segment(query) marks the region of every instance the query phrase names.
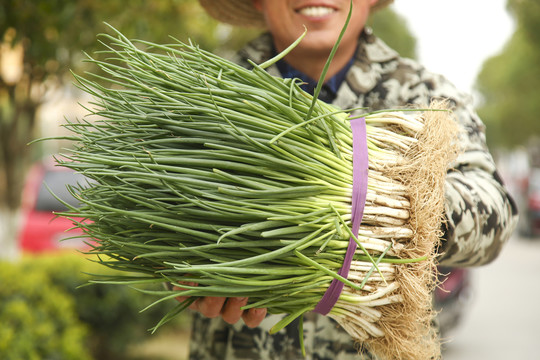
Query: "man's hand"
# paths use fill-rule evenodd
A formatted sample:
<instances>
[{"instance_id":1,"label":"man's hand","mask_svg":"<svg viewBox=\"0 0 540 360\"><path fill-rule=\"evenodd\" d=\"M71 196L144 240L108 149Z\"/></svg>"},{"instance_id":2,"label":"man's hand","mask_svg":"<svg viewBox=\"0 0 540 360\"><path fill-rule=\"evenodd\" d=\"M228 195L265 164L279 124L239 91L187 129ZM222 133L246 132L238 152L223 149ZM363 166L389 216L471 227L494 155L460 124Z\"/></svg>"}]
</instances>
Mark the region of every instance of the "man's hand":
<instances>
[{"instance_id":1,"label":"man's hand","mask_svg":"<svg viewBox=\"0 0 540 360\"><path fill-rule=\"evenodd\" d=\"M189 307L190 309L199 312L204 316L210 318L221 316L226 323L233 324L242 319L246 326L253 328L258 326L266 316L267 310L264 308L253 308L246 310L240 309L247 304L248 298L241 298L233 297L229 298L221 297L204 297L196 299ZM180 302L181 302L189 298L180 296L175 299ZM183 289L174 285L173 290L183 290ZM194 286L195 284L188 284Z\"/></svg>"}]
</instances>

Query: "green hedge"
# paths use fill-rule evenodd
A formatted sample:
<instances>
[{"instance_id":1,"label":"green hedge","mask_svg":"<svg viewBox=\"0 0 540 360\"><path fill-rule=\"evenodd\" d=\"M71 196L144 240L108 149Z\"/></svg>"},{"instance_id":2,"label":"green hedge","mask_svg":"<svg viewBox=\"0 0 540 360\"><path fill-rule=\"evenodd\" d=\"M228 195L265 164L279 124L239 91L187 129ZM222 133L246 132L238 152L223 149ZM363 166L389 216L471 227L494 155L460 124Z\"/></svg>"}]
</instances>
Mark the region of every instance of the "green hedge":
<instances>
[{"instance_id":1,"label":"green hedge","mask_svg":"<svg viewBox=\"0 0 540 360\"><path fill-rule=\"evenodd\" d=\"M91 359L86 348L86 342L88 338L88 329L77 317L74 299L61 288L52 283L46 272L34 271L27 271L21 264L0 263L0 358L5 360L34 359Z\"/></svg>"},{"instance_id":2,"label":"green hedge","mask_svg":"<svg viewBox=\"0 0 540 360\"><path fill-rule=\"evenodd\" d=\"M87 273L111 273L112 271L90 261L81 255L60 254L34 257L25 257L17 263L0 263L0 359L100 359L128 359L126 350L130 345L139 343L150 337L148 329L156 324L169 308L174 306L174 300L151 308L143 313L139 311L156 299L124 286L99 284L79 287L89 281L90 277ZM167 327L186 327L185 318L180 318Z\"/></svg>"}]
</instances>

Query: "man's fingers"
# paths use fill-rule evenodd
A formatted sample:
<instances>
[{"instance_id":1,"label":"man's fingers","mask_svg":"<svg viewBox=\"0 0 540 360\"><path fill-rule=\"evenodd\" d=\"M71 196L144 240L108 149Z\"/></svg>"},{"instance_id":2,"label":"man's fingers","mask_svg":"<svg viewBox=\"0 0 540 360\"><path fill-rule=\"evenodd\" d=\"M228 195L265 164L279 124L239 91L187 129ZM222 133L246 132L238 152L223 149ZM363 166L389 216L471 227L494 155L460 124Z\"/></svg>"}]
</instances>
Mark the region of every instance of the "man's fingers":
<instances>
[{"instance_id":1,"label":"man's fingers","mask_svg":"<svg viewBox=\"0 0 540 360\"><path fill-rule=\"evenodd\" d=\"M196 299L189 307L189 309L196 311L200 310L199 309L199 300L201 299ZM182 302L191 297L189 296L177 296L179 297L175 297L175 298L178 302ZM180 284L184 284L190 286L198 286L198 284L193 282L180 282ZM178 291L187 290L184 288L182 288L178 286L173 286L173 290Z\"/></svg>"},{"instance_id":2,"label":"man's fingers","mask_svg":"<svg viewBox=\"0 0 540 360\"><path fill-rule=\"evenodd\" d=\"M226 302L222 312L222 316L223 320L230 324L234 324L241 318L244 311L240 309L247 304L248 298L228 298Z\"/></svg>"},{"instance_id":3,"label":"man's fingers","mask_svg":"<svg viewBox=\"0 0 540 360\"><path fill-rule=\"evenodd\" d=\"M265 308L253 308L243 312L242 318L245 324L245 325L251 328L257 327L264 319L266 315L267 311Z\"/></svg>"},{"instance_id":4,"label":"man's fingers","mask_svg":"<svg viewBox=\"0 0 540 360\"><path fill-rule=\"evenodd\" d=\"M205 297L198 300L198 311L203 315L209 318L213 318L218 317L222 313L222 309L225 303L226 297Z\"/></svg>"},{"instance_id":5,"label":"man's fingers","mask_svg":"<svg viewBox=\"0 0 540 360\"><path fill-rule=\"evenodd\" d=\"M189 309L200 312L204 316L210 318L214 318L221 315L224 321L232 325L242 318L247 327L257 327L265 318L267 311L266 309L253 308L245 311L241 310L241 307L245 306L248 301L247 297L241 298L209 297L202 297L196 299L189 307ZM190 298L189 296L179 296L175 298L177 301L182 302ZM179 283L191 286L197 286L197 284L188 282L184 283ZM178 286L174 286L173 290L178 291L185 290Z\"/></svg>"}]
</instances>

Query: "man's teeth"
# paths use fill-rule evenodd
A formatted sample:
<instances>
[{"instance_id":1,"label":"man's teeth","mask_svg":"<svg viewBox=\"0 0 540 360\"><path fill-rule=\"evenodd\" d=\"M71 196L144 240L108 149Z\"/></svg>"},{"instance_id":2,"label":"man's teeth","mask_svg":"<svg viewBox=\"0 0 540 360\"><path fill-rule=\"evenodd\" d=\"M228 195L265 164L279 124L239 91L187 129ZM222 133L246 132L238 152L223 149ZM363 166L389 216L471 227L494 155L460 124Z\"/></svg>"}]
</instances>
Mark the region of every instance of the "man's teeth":
<instances>
[{"instance_id":1,"label":"man's teeth","mask_svg":"<svg viewBox=\"0 0 540 360\"><path fill-rule=\"evenodd\" d=\"M312 7L306 7L299 10L299 13L302 15L312 17L320 17L333 13L335 10L331 8L327 7L319 6L316 6Z\"/></svg>"}]
</instances>

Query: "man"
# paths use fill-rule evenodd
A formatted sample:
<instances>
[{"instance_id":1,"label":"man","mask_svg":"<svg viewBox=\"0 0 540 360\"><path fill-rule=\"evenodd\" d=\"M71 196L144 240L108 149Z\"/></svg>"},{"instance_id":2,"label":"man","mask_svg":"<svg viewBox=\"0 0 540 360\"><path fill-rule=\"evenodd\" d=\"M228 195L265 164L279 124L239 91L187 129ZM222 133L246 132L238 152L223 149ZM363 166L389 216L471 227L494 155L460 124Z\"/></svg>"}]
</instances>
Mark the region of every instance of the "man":
<instances>
[{"instance_id":1,"label":"man","mask_svg":"<svg viewBox=\"0 0 540 360\"><path fill-rule=\"evenodd\" d=\"M446 266L461 267L484 265L495 258L515 227L517 220L516 207L506 191L496 171L493 160L485 145L484 126L473 110L470 98L460 93L443 77L430 73L414 61L402 58L373 35L365 25L370 12L387 5L392 0L354 0L350 24L329 69L320 98L343 108L367 107L371 110L395 108L411 104L427 105L433 97L449 99L457 118L464 131L459 141L463 152L448 173L446 184L446 221L439 263ZM307 83L305 87L309 91L313 89L349 12L350 0L199 0L208 13L219 20L235 25L266 28L268 32L251 43L239 53L237 62L249 68L248 58L259 64L283 50L301 35L306 27L308 31L302 42L281 61L267 70L273 75L287 77L299 77ZM208 297L197 300L191 307L197 313L194 320L190 359L210 360L217 359L302 359L297 331L294 324L274 335L268 335L268 329L277 321L275 316L267 316L264 309L239 310L248 299ZM347 334L331 319L314 313L306 314L304 326L307 355L306 359L358 359L358 351ZM364 350L364 358L372 358Z\"/></svg>"}]
</instances>

